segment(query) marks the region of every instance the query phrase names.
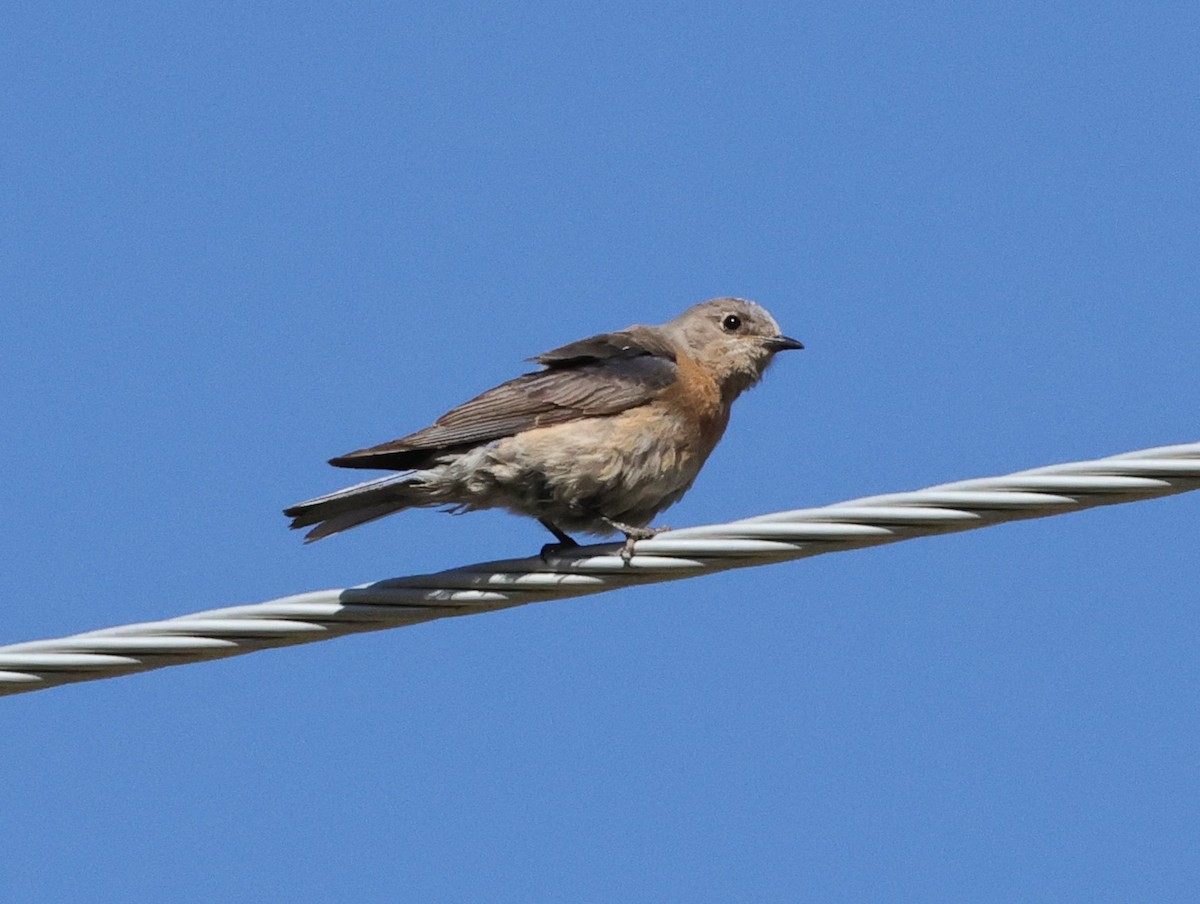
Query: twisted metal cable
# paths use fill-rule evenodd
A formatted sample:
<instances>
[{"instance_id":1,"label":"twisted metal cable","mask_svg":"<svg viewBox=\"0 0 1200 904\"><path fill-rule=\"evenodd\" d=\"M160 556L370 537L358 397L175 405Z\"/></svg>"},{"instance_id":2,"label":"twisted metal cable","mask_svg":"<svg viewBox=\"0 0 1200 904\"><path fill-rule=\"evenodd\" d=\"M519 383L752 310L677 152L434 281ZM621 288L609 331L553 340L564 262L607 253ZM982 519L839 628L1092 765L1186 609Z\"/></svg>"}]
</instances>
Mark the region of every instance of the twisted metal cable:
<instances>
[{"instance_id":1,"label":"twisted metal cable","mask_svg":"<svg viewBox=\"0 0 1200 904\"><path fill-rule=\"evenodd\" d=\"M943 484L916 491L866 497L817 508L781 512L727 523L674 530L638 543L628 565L619 556L620 543L580 547L544 560L536 557L476 564L433 574L403 577L350 588L309 592L261 603L212 610L160 621L102 629L62 638L0 646L0 696L341 636L655 582L977 528L1008 521L1035 518L1200 489L1200 442L1142 450L1090 461L1061 464L999 476Z\"/></svg>"}]
</instances>

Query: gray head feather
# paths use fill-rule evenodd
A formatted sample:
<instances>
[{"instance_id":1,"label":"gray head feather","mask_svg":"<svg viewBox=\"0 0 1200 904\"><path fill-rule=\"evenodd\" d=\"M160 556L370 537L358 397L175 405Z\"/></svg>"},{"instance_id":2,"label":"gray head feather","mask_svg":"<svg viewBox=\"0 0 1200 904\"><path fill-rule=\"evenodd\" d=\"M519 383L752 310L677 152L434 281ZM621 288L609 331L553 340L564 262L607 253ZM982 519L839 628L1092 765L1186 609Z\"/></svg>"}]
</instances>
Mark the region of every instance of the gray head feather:
<instances>
[{"instance_id":1,"label":"gray head feather","mask_svg":"<svg viewBox=\"0 0 1200 904\"><path fill-rule=\"evenodd\" d=\"M727 399L731 400L758 382L778 351L803 347L800 343L783 335L777 322L764 308L752 301L738 298L716 298L693 306L661 327L667 335L713 374Z\"/></svg>"}]
</instances>

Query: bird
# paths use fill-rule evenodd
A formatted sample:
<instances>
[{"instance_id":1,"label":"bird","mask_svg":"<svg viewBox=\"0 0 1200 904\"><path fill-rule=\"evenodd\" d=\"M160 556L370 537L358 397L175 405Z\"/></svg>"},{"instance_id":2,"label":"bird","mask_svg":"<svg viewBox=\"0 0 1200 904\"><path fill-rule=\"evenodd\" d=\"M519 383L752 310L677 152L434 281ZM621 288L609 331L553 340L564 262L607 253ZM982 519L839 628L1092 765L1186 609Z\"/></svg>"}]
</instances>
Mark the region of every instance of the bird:
<instances>
[{"instance_id":1,"label":"bird","mask_svg":"<svg viewBox=\"0 0 1200 904\"><path fill-rule=\"evenodd\" d=\"M759 382L779 351L803 349L803 343L783 335L775 319L759 303L726 296L698 303L661 326L637 325L579 340L530 358L540 369L511 379L446 412L431 425L406 436L329 459L333 467L398 471L285 508L293 529L310 528L304 542L311 542L410 508L440 507L455 513L497 508L537 519L558 541L543 548L542 556L579 545L570 532L625 536L621 557L628 565L636 542L667 529L646 526L687 492L725 431L735 399Z\"/></svg>"}]
</instances>

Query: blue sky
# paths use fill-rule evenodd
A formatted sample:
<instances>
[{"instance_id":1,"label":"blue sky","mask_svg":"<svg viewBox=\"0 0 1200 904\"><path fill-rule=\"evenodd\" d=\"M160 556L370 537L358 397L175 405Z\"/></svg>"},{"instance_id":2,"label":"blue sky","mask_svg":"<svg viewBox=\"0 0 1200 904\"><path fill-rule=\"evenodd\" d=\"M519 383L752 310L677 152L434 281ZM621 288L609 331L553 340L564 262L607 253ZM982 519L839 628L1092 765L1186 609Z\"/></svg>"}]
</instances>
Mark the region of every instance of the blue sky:
<instances>
[{"instance_id":1,"label":"blue sky","mask_svg":"<svg viewBox=\"0 0 1200 904\"><path fill-rule=\"evenodd\" d=\"M306 548L279 510L342 483L325 458L405 433L523 367L523 358L595 331L669 319L693 301L728 293L759 299L808 350L785 357L737 407L729 434L669 523L698 524L1199 438L1197 380L1200 369L1200 13L1194 4L1013 4L428 4L44 4L9 10L1 37L0 454L4 470L0 642L21 641L532 552L547 539L539 526L504 514L409 513ZM1191 900L1200 879L1200 736L1195 561L1200 499L1186 496L69 687L1 701L0 811L8 828L0 869L3 900L574 901Z\"/></svg>"}]
</instances>

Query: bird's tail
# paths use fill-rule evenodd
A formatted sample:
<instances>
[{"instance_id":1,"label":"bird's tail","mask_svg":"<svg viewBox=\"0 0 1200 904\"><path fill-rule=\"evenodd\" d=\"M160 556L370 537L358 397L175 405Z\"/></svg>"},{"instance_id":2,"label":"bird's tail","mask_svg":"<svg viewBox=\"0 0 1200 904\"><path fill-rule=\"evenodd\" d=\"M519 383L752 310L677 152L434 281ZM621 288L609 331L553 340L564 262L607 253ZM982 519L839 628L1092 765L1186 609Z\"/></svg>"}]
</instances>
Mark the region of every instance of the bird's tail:
<instances>
[{"instance_id":1,"label":"bird's tail","mask_svg":"<svg viewBox=\"0 0 1200 904\"><path fill-rule=\"evenodd\" d=\"M305 542L312 542L422 503L420 490L411 483L412 474L399 474L378 478L294 505L284 510L284 514L292 519L291 529L312 527L305 537Z\"/></svg>"}]
</instances>

